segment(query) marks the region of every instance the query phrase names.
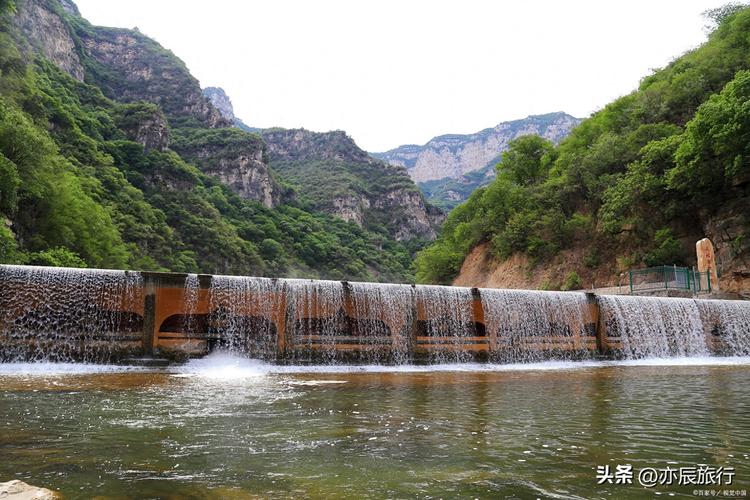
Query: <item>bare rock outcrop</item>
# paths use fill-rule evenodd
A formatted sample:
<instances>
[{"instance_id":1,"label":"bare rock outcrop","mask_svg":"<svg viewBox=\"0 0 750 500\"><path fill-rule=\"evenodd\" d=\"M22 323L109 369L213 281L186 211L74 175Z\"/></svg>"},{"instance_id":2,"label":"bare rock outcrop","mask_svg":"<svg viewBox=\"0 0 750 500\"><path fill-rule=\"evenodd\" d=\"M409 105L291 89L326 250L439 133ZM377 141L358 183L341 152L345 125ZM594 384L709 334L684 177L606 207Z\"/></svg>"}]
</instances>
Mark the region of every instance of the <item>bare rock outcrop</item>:
<instances>
[{"instance_id":1,"label":"bare rock outcrop","mask_svg":"<svg viewBox=\"0 0 750 500\"><path fill-rule=\"evenodd\" d=\"M0 498L11 500L58 500L63 498L62 495L52 490L33 486L19 480L13 480L0 483Z\"/></svg>"},{"instance_id":2,"label":"bare rock outcrop","mask_svg":"<svg viewBox=\"0 0 750 500\"><path fill-rule=\"evenodd\" d=\"M269 163L272 167L294 183L302 196L312 201L316 209L369 228L385 228L396 240L406 240L416 238L435 239L437 227L442 220L443 213L427 204L424 198L403 167L388 164L372 157L357 146L343 130L321 133L300 129L271 129L263 131L263 138L268 146Z\"/></svg>"},{"instance_id":3,"label":"bare rock outcrop","mask_svg":"<svg viewBox=\"0 0 750 500\"><path fill-rule=\"evenodd\" d=\"M524 119L501 123L494 127L472 134L462 135L454 134L435 137L423 146L413 145L405 145L383 153L373 153L374 156L392 164L406 167L413 180L419 182L448 178L456 178L499 161L501 155L507 148L509 142L518 137L525 135L535 134L558 143L581 121L563 112L541 115L530 116Z\"/></svg>"},{"instance_id":4,"label":"bare rock outcrop","mask_svg":"<svg viewBox=\"0 0 750 500\"><path fill-rule=\"evenodd\" d=\"M750 238L745 229L750 226L750 215L747 209L750 204L750 198L735 198L726 203L712 216L704 218L703 228L705 234L714 245L716 261L720 276L719 280L722 292L738 293L750 296L750 244Z\"/></svg>"},{"instance_id":5,"label":"bare rock outcrop","mask_svg":"<svg viewBox=\"0 0 750 500\"><path fill-rule=\"evenodd\" d=\"M12 18L16 26L23 34L33 49L51 61L74 78L80 81L84 80L84 69L77 51L75 42L67 25L58 13L48 7L45 3L38 0L27 0L18 4L17 14ZM72 2L67 2L62 5L71 4L67 8L76 8Z\"/></svg>"},{"instance_id":6,"label":"bare rock outcrop","mask_svg":"<svg viewBox=\"0 0 750 500\"><path fill-rule=\"evenodd\" d=\"M268 208L280 204L281 189L274 179L266 161L266 145L259 136L234 128L223 128L221 129L198 129L186 131L176 137L172 147L182 157L199 167L203 172L218 179L244 198L259 201Z\"/></svg>"},{"instance_id":7,"label":"bare rock outcrop","mask_svg":"<svg viewBox=\"0 0 750 500\"><path fill-rule=\"evenodd\" d=\"M146 152L153 150L163 151L168 148L170 140L170 133L166 118L162 112L157 106L147 103L136 103L134 104L121 106L118 110L116 118L116 124L130 140L140 143Z\"/></svg>"}]
</instances>

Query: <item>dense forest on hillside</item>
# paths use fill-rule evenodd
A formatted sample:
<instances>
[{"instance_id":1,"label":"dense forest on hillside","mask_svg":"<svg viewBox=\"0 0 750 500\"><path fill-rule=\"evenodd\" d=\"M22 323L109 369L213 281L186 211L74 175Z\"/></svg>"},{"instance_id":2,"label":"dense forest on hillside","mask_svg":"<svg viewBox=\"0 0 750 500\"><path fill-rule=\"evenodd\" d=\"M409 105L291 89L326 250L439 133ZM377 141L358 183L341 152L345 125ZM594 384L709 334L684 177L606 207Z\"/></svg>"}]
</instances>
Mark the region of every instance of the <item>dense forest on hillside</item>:
<instances>
[{"instance_id":1,"label":"dense forest on hillside","mask_svg":"<svg viewBox=\"0 0 750 500\"><path fill-rule=\"evenodd\" d=\"M750 164L750 9L732 5L708 13L716 25L704 45L680 57L666 67L643 79L637 90L611 103L580 124L558 147L536 136L517 138L497 166L497 178L492 184L473 193L467 202L452 210L438 240L417 256L417 277L420 282L450 283L457 275L466 255L476 246L486 242L499 262L516 253L527 255L534 266L545 262L565 249L575 246L584 249L586 266L594 267L617 261L623 268L662 264L688 264L694 262L694 239L702 236L703 223L731 201L747 197ZM739 253L746 247L747 226L731 241L732 252ZM581 286L576 270L571 268L568 288ZM743 216L750 215L748 203L739 203ZM565 283L550 284L557 288Z\"/></svg>"},{"instance_id":2,"label":"dense forest on hillside","mask_svg":"<svg viewBox=\"0 0 750 500\"><path fill-rule=\"evenodd\" d=\"M207 144L218 145L224 155L257 153L259 166L266 168L261 137L226 125L200 93L200 89L179 58L136 31L94 27L53 0L1 0L0 5L0 251L0 263L11 263L347 279L405 281L412 279L411 264L415 242L397 242L386 229L373 231L314 210L297 199L276 172L266 172L274 198L267 203L242 197L206 170L223 165L221 156L204 154ZM72 58L80 61L86 76L80 81L31 48L39 40L30 40L13 21L23 9L35 8L30 23L61 19L62 24L48 24L45 37L70 36L76 48ZM147 87L126 79L128 69L117 65L126 60L105 52L118 37L130 37L137 56L163 68L164 79L152 78ZM142 138L144 127L152 132Z\"/></svg>"}]
</instances>

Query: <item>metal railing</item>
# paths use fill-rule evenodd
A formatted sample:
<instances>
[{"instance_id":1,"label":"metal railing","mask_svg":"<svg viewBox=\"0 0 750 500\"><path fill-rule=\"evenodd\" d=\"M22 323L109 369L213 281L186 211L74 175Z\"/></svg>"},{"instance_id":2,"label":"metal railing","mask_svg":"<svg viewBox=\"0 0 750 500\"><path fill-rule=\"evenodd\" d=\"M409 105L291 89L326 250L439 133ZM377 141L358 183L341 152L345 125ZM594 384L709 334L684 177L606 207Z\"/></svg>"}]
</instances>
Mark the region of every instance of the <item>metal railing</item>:
<instances>
[{"instance_id":1,"label":"metal railing","mask_svg":"<svg viewBox=\"0 0 750 500\"><path fill-rule=\"evenodd\" d=\"M649 292L661 290L679 290L691 292L694 294L711 293L711 279L710 272L699 272L687 267L669 266L658 266L649 268L629 271L629 284L630 294L641 292Z\"/></svg>"}]
</instances>

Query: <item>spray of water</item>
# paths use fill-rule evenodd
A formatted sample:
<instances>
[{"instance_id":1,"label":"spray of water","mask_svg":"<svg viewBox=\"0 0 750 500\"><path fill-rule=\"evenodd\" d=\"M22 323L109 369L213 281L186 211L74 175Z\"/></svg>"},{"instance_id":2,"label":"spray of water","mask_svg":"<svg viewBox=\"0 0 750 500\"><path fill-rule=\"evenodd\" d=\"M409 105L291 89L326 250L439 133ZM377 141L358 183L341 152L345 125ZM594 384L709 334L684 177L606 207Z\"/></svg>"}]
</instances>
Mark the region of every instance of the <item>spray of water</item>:
<instances>
[{"instance_id":1,"label":"spray of water","mask_svg":"<svg viewBox=\"0 0 750 500\"><path fill-rule=\"evenodd\" d=\"M622 296L599 296L602 319L610 337L620 337L623 355L627 358L633 359L651 357L659 358L672 357L705 356L709 353L699 308L695 300L689 299Z\"/></svg>"},{"instance_id":2,"label":"spray of water","mask_svg":"<svg viewBox=\"0 0 750 500\"><path fill-rule=\"evenodd\" d=\"M718 344L714 350L724 355L743 356L750 355L750 301L722 300L696 300L699 309L704 322L713 340Z\"/></svg>"},{"instance_id":3,"label":"spray of water","mask_svg":"<svg viewBox=\"0 0 750 500\"><path fill-rule=\"evenodd\" d=\"M419 359L443 365L467 363L489 353L489 361L508 363L535 363L549 360L564 361L594 357L594 326L585 294L575 293L482 289L478 291L467 288L220 276L204 279L192 273L186 277L183 295L184 332L207 339L209 351L222 349L235 355L289 363L338 365L351 362L366 365L404 365ZM141 350L144 307L143 280L140 273L25 266L0 266L0 360L107 362ZM601 321L605 331L628 360L680 357L698 359L714 354L750 356L750 302L654 298L622 296L598 296Z\"/></svg>"},{"instance_id":4,"label":"spray of water","mask_svg":"<svg viewBox=\"0 0 750 500\"><path fill-rule=\"evenodd\" d=\"M493 359L508 362L537 362L550 359L574 359L591 358L592 352L586 327L586 319L587 303L585 294L568 292L543 292L519 290L483 289L481 295L487 331L496 340L493 349Z\"/></svg>"},{"instance_id":5,"label":"spray of water","mask_svg":"<svg viewBox=\"0 0 750 500\"><path fill-rule=\"evenodd\" d=\"M140 350L142 322L143 294L142 278L139 273L121 271L2 265L0 272L0 360L49 361L79 361L104 362L116 359L131 350Z\"/></svg>"}]
</instances>

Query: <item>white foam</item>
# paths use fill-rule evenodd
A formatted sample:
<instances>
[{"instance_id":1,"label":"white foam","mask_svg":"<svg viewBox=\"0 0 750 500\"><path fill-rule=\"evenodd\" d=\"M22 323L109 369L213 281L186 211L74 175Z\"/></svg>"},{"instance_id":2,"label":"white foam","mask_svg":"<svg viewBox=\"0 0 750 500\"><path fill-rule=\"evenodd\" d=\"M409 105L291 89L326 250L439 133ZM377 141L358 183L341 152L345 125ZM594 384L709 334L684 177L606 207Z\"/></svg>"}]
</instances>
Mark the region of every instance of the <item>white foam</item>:
<instances>
[{"instance_id":1,"label":"white foam","mask_svg":"<svg viewBox=\"0 0 750 500\"><path fill-rule=\"evenodd\" d=\"M259 360L246 358L229 353L217 351L203 358L190 360L185 364L175 369L175 376L182 377L201 377L215 379L237 379L255 377L260 377L266 375L272 371L273 365Z\"/></svg>"},{"instance_id":2,"label":"white foam","mask_svg":"<svg viewBox=\"0 0 750 500\"><path fill-rule=\"evenodd\" d=\"M295 374L378 373L487 372L537 372L541 371L593 369L605 367L676 366L735 366L750 365L750 356L736 357L699 357L647 358L634 360L574 361L550 361L534 363L501 364L485 363L464 363L421 365L276 365L254 359L245 358L232 353L217 351L203 358L191 360L183 365L167 369L173 376L182 378L199 377L215 379L240 379L277 374ZM136 366L38 362L39 363L0 363L0 376L46 376L130 372L144 372L163 371L162 369Z\"/></svg>"},{"instance_id":3,"label":"white foam","mask_svg":"<svg viewBox=\"0 0 750 500\"><path fill-rule=\"evenodd\" d=\"M608 364L624 366L721 366L750 365L750 356L724 357L698 356L696 357L653 358L625 360L613 362L609 362Z\"/></svg>"},{"instance_id":4,"label":"white foam","mask_svg":"<svg viewBox=\"0 0 750 500\"><path fill-rule=\"evenodd\" d=\"M44 376L110 373L127 372L148 371L148 369L143 367L122 365L108 365L84 363L27 362L14 362L10 363L0 363L0 375L7 376Z\"/></svg>"}]
</instances>

